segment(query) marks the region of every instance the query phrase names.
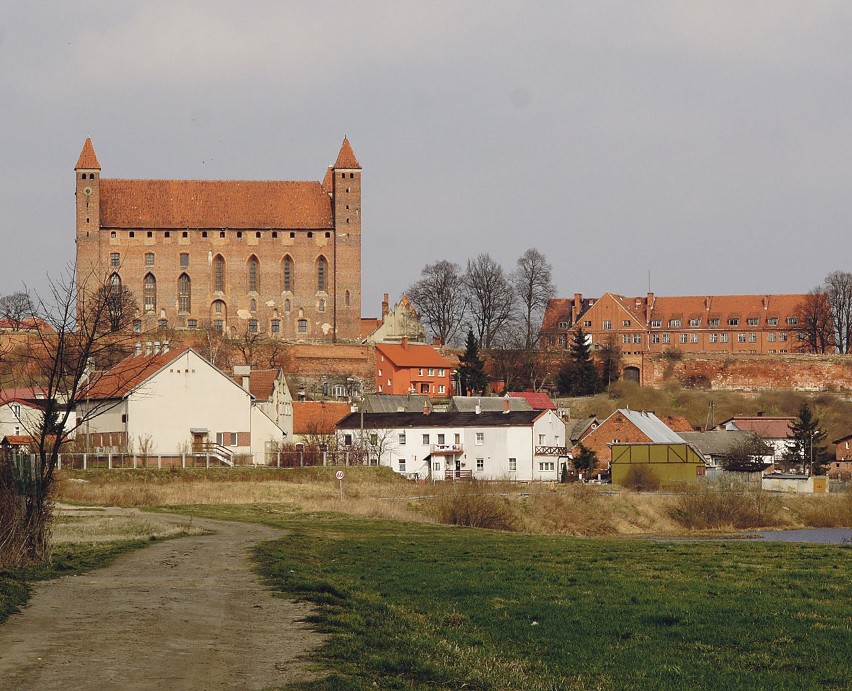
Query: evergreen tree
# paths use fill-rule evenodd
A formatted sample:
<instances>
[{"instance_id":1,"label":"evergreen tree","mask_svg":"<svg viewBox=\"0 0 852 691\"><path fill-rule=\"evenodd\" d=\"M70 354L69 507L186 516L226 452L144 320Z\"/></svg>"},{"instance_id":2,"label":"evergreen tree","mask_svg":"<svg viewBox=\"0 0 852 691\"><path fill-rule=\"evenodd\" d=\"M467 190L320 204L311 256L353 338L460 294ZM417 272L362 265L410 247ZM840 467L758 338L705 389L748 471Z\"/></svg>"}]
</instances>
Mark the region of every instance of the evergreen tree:
<instances>
[{"instance_id":1,"label":"evergreen tree","mask_svg":"<svg viewBox=\"0 0 852 691\"><path fill-rule=\"evenodd\" d=\"M574 334L568 359L564 362L557 376L557 386L562 393L573 396L583 396L592 395L601 391L602 387L599 375L590 355L590 345L587 341L587 337L582 328L578 328Z\"/></svg>"},{"instance_id":2,"label":"evergreen tree","mask_svg":"<svg viewBox=\"0 0 852 691\"><path fill-rule=\"evenodd\" d=\"M789 466L799 466L811 468L813 474L822 474L824 465L828 462L826 445L822 443L827 433L819 428L820 421L814 415L807 403L803 403L799 410L798 419L792 424L784 460Z\"/></svg>"},{"instance_id":3,"label":"evergreen tree","mask_svg":"<svg viewBox=\"0 0 852 691\"><path fill-rule=\"evenodd\" d=\"M582 444L581 442L579 445L579 452L573 459L573 465L578 472L583 472L587 473L586 477L593 472L598 460L596 453Z\"/></svg>"},{"instance_id":4,"label":"evergreen tree","mask_svg":"<svg viewBox=\"0 0 852 691\"><path fill-rule=\"evenodd\" d=\"M484 370L484 361L479 356L478 345L472 330L469 330L466 342L465 354L461 357L457 372L461 395L484 394L487 387L487 376Z\"/></svg>"}]
</instances>

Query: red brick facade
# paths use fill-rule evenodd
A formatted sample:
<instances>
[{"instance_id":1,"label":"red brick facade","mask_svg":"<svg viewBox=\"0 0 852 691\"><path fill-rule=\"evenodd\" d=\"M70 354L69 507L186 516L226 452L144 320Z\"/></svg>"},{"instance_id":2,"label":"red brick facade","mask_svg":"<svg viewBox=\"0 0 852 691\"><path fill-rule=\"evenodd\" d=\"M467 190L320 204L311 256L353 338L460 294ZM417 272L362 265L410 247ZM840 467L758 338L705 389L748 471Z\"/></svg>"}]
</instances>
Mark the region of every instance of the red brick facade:
<instances>
[{"instance_id":1,"label":"red brick facade","mask_svg":"<svg viewBox=\"0 0 852 691\"><path fill-rule=\"evenodd\" d=\"M199 328L210 325L236 335L248 332L295 340L358 339L360 328L361 306L361 168L347 139L343 142L336 163L328 169L324 182L288 182L151 180L102 179L100 163L88 138L75 168L76 186L77 268L80 284L98 283L106 277L132 290L139 308L135 325L140 331L158 327Z\"/></svg>"}]
</instances>

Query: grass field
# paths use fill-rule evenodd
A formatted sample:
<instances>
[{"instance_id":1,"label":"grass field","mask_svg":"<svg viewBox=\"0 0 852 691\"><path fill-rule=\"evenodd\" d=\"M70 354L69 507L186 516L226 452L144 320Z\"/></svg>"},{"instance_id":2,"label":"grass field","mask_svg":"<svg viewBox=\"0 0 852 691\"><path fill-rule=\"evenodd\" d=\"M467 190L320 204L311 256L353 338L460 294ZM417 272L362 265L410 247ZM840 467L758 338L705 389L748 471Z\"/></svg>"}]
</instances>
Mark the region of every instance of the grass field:
<instances>
[{"instance_id":1,"label":"grass field","mask_svg":"<svg viewBox=\"0 0 852 691\"><path fill-rule=\"evenodd\" d=\"M852 583L848 577L851 547L758 544L740 541L721 543L661 543L619 539L597 540L528 535L379 520L332 514L304 514L269 505L197 507L190 510L212 517L262 521L288 529L288 537L255 550L260 571L275 589L317 603L316 625L333 636L320 655L331 676L304 689L398 688L545 689L594 688L849 688L852 684L852 660L848 654L852 623Z\"/></svg>"}]
</instances>

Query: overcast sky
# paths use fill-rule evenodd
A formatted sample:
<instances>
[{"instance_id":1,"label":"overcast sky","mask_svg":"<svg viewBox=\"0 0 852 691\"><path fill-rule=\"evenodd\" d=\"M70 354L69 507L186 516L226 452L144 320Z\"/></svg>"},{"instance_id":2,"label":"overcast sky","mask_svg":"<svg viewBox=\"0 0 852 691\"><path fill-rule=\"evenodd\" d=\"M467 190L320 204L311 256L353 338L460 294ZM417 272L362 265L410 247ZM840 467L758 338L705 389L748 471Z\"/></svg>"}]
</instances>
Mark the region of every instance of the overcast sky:
<instances>
[{"instance_id":1,"label":"overcast sky","mask_svg":"<svg viewBox=\"0 0 852 691\"><path fill-rule=\"evenodd\" d=\"M385 291L395 300L429 262L446 258L460 262L486 251L509 270L525 248L536 247L550 257L559 293L642 295L649 288L663 295L807 292L832 269L852 270L852 3L839 1L586 2L438 1L253 2L88 0L84 3L4 0L0 33L0 295L25 283L40 287L74 257L74 166L86 137L91 135L106 178L321 179L347 134L363 167L363 312L374 316Z\"/></svg>"}]
</instances>

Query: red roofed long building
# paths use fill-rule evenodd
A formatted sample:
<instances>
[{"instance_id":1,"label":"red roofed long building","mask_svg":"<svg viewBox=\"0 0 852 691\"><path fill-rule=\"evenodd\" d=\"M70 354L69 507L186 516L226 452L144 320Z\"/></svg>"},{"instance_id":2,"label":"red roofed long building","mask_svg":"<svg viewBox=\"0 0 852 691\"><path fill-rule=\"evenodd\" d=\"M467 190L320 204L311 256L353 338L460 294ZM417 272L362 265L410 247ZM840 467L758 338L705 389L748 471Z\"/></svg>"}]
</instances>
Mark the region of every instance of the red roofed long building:
<instances>
[{"instance_id":1,"label":"red roofed long building","mask_svg":"<svg viewBox=\"0 0 852 691\"><path fill-rule=\"evenodd\" d=\"M361 306L361 168L347 139L343 142L336 161L326 172L324 181L245 181L104 179L91 140L87 138L75 168L77 265L79 283L109 281L129 288L137 299L139 311L134 327L143 331L154 327L199 328L208 325L237 334L257 332L280 338L314 340L358 339L360 328Z\"/></svg>"},{"instance_id":2,"label":"red roofed long building","mask_svg":"<svg viewBox=\"0 0 852 691\"><path fill-rule=\"evenodd\" d=\"M399 345L384 343L376 344L376 392L386 394L403 394L413 393L426 395L432 398L446 398L453 395L451 381L454 364L438 352L435 347L410 343L404 336Z\"/></svg>"},{"instance_id":3,"label":"red roofed long building","mask_svg":"<svg viewBox=\"0 0 852 691\"><path fill-rule=\"evenodd\" d=\"M760 354L797 352L802 349L798 337L798 308L808 296L798 294L661 297L648 292L647 296L632 298L606 292L599 300L585 299L578 293L571 299L554 299L549 301L543 322L541 346L550 349L570 349L572 331L579 326L591 338L592 344L600 346L613 337L624 354L658 353L673 348L692 353L715 353L722 352Z\"/></svg>"}]
</instances>

